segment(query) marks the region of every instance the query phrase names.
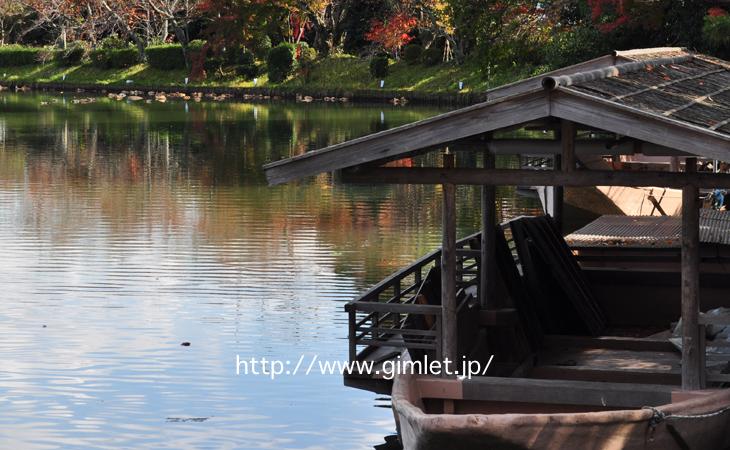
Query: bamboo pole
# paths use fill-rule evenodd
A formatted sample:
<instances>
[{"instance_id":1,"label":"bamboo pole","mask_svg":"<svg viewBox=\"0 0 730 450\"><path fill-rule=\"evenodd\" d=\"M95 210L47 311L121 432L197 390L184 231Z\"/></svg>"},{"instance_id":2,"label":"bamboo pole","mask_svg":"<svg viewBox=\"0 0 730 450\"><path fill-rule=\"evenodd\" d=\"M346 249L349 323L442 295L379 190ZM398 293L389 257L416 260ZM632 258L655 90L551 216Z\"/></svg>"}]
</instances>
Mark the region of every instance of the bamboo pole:
<instances>
[{"instance_id":1,"label":"bamboo pole","mask_svg":"<svg viewBox=\"0 0 730 450\"><path fill-rule=\"evenodd\" d=\"M457 357L457 342L456 279L456 213L455 196L456 186L452 183L445 183L442 185L443 191L442 233L441 278L441 295L443 319L442 324L442 355L445 361L455 362ZM443 165L446 170L454 167L454 155L446 152L443 156ZM451 366L446 368L451 371Z\"/></svg>"},{"instance_id":2,"label":"bamboo pole","mask_svg":"<svg viewBox=\"0 0 730 450\"><path fill-rule=\"evenodd\" d=\"M701 366L704 351L699 334L700 328L698 323L700 306L699 301L699 191L696 184L687 184L682 191L682 234L681 247L682 325L682 389L689 390L704 389L703 376L705 368ZM692 173L697 172L697 158L687 158L685 172Z\"/></svg>"}]
</instances>

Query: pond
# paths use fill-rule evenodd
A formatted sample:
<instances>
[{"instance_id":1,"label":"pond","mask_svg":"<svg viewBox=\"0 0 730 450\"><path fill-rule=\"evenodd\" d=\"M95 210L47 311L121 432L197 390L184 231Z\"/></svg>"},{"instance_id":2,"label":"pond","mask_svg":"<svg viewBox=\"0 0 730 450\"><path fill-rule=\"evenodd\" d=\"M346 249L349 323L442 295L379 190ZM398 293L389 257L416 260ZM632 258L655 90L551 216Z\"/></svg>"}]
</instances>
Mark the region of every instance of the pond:
<instances>
[{"instance_id":1,"label":"pond","mask_svg":"<svg viewBox=\"0 0 730 450\"><path fill-rule=\"evenodd\" d=\"M0 443L0 448L182 448L371 449L395 432L388 398L344 387L341 376L313 372L279 377L236 373L236 357L286 361L347 360L345 303L386 275L440 245L440 189L432 186L363 187L338 184L329 174L275 188L266 185L262 164L437 114L438 108L381 105L202 102L135 103L71 92L64 95L4 93L0 95ZM479 229L479 191L471 187L458 190L460 237ZM538 209L535 201L507 189L498 190L502 219Z\"/></svg>"}]
</instances>

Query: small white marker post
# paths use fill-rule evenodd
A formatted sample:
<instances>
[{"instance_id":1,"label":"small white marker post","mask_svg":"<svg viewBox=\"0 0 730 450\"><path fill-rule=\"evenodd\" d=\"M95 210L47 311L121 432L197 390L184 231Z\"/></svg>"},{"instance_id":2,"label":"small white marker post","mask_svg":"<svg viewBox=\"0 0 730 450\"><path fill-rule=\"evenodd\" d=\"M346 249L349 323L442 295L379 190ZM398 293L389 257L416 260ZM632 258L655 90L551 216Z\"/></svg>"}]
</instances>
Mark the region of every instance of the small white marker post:
<instances>
[{"instance_id":1,"label":"small white marker post","mask_svg":"<svg viewBox=\"0 0 730 450\"><path fill-rule=\"evenodd\" d=\"M463 85L464 85L463 81L459 81L458 86L459 86L459 90L463 90Z\"/></svg>"},{"instance_id":2,"label":"small white marker post","mask_svg":"<svg viewBox=\"0 0 730 450\"><path fill-rule=\"evenodd\" d=\"M253 80L254 86L256 86L258 82L258 78L254 78Z\"/></svg>"},{"instance_id":3,"label":"small white marker post","mask_svg":"<svg viewBox=\"0 0 730 450\"><path fill-rule=\"evenodd\" d=\"M62 77L62 81L65 81L66 77L66 74L63 74Z\"/></svg>"},{"instance_id":4,"label":"small white marker post","mask_svg":"<svg viewBox=\"0 0 730 450\"><path fill-rule=\"evenodd\" d=\"M384 86L384 80L380 80L380 88L383 88Z\"/></svg>"},{"instance_id":5,"label":"small white marker post","mask_svg":"<svg viewBox=\"0 0 730 450\"><path fill-rule=\"evenodd\" d=\"M189 82L189 78L187 77L185 77L184 82L185 85L188 85Z\"/></svg>"}]
</instances>

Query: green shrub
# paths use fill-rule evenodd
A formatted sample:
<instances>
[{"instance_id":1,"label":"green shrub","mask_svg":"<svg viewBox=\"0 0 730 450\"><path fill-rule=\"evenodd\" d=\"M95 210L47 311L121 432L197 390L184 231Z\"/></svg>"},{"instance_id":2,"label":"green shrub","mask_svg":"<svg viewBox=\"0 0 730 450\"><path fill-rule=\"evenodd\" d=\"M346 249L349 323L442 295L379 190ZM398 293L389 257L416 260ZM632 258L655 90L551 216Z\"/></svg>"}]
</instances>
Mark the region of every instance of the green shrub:
<instances>
[{"instance_id":1,"label":"green shrub","mask_svg":"<svg viewBox=\"0 0 730 450\"><path fill-rule=\"evenodd\" d=\"M259 70L256 65L255 58L253 53L243 48L238 54L235 63L237 64L235 70L237 75L244 77L247 81L252 79L259 75Z\"/></svg>"},{"instance_id":2,"label":"green shrub","mask_svg":"<svg viewBox=\"0 0 730 450\"><path fill-rule=\"evenodd\" d=\"M38 60L38 57L42 49L38 48L19 46L21 45L8 45L0 47L0 67L22 66L27 65L36 64Z\"/></svg>"},{"instance_id":3,"label":"green shrub","mask_svg":"<svg viewBox=\"0 0 730 450\"><path fill-rule=\"evenodd\" d=\"M389 70L389 61L387 56L378 55L371 58L369 65L370 74L375 78L381 79L387 77Z\"/></svg>"},{"instance_id":4,"label":"green shrub","mask_svg":"<svg viewBox=\"0 0 730 450\"><path fill-rule=\"evenodd\" d=\"M251 50L258 60L265 60L269 53L272 48L272 44L271 40L268 36L264 36L253 43Z\"/></svg>"},{"instance_id":5,"label":"green shrub","mask_svg":"<svg viewBox=\"0 0 730 450\"><path fill-rule=\"evenodd\" d=\"M112 35L101 40L98 46L99 49L125 49L130 46L128 40L118 37L120 36Z\"/></svg>"},{"instance_id":6,"label":"green shrub","mask_svg":"<svg viewBox=\"0 0 730 450\"><path fill-rule=\"evenodd\" d=\"M432 46L422 52L422 61L424 65L429 66L434 66L440 64L443 60L443 50L436 46Z\"/></svg>"},{"instance_id":7,"label":"green shrub","mask_svg":"<svg viewBox=\"0 0 730 450\"><path fill-rule=\"evenodd\" d=\"M101 48L91 51L89 55L92 65L102 69L117 69L131 67L139 62L139 55L137 49L134 47L128 46L125 48Z\"/></svg>"},{"instance_id":8,"label":"green shrub","mask_svg":"<svg viewBox=\"0 0 730 450\"><path fill-rule=\"evenodd\" d=\"M554 68L559 68L585 61L607 53L608 51L605 35L593 27L583 26L579 26L569 31L557 34L544 49L545 54L544 58L548 65Z\"/></svg>"},{"instance_id":9,"label":"green shrub","mask_svg":"<svg viewBox=\"0 0 730 450\"><path fill-rule=\"evenodd\" d=\"M188 43L188 51L192 52L196 52L201 51L206 44L206 41L199 39L195 39L197 40L193 40Z\"/></svg>"},{"instance_id":10,"label":"green shrub","mask_svg":"<svg viewBox=\"0 0 730 450\"><path fill-rule=\"evenodd\" d=\"M296 53L295 51L297 67L300 75L304 77L305 81L309 81L312 68L313 68L317 57L317 50L302 42L296 46Z\"/></svg>"},{"instance_id":11,"label":"green shrub","mask_svg":"<svg viewBox=\"0 0 730 450\"><path fill-rule=\"evenodd\" d=\"M179 44L165 44L163 45L148 46L145 52L150 66L156 69L165 70L186 69L186 64L182 46Z\"/></svg>"},{"instance_id":12,"label":"green shrub","mask_svg":"<svg viewBox=\"0 0 730 450\"><path fill-rule=\"evenodd\" d=\"M403 48L402 53L402 58L407 64L412 65L418 64L421 60L423 52L423 46L416 44L409 44Z\"/></svg>"},{"instance_id":13,"label":"green shrub","mask_svg":"<svg viewBox=\"0 0 730 450\"><path fill-rule=\"evenodd\" d=\"M39 49L36 58L37 62L42 64L46 64L52 62L56 57L57 49L50 47L43 47Z\"/></svg>"},{"instance_id":14,"label":"green shrub","mask_svg":"<svg viewBox=\"0 0 730 450\"><path fill-rule=\"evenodd\" d=\"M79 64L85 55L86 53L86 48L82 44L78 42L74 42L65 49L56 51L55 58L58 63L65 66L71 66Z\"/></svg>"},{"instance_id":15,"label":"green shrub","mask_svg":"<svg viewBox=\"0 0 730 450\"><path fill-rule=\"evenodd\" d=\"M301 43L297 45L295 54L296 54L297 63L300 67L311 66L316 60L317 56L317 52L315 48L311 47L305 43Z\"/></svg>"},{"instance_id":16,"label":"green shrub","mask_svg":"<svg viewBox=\"0 0 730 450\"><path fill-rule=\"evenodd\" d=\"M730 49L730 15L712 16L709 15L705 17L702 31L704 39L708 43L710 47L716 50Z\"/></svg>"},{"instance_id":17,"label":"green shrub","mask_svg":"<svg viewBox=\"0 0 730 450\"><path fill-rule=\"evenodd\" d=\"M270 50L267 59L267 68L269 80L275 83L281 83L292 73L294 66L294 61L295 49L293 45L286 43L282 43Z\"/></svg>"}]
</instances>

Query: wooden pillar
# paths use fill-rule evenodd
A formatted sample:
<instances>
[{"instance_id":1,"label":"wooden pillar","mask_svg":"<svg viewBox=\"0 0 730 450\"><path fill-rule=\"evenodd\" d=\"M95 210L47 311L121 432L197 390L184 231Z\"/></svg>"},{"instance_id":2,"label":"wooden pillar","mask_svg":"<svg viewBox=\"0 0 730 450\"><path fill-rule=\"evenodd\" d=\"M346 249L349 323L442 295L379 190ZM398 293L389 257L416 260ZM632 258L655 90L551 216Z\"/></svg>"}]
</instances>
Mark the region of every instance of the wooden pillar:
<instances>
[{"instance_id":1,"label":"wooden pillar","mask_svg":"<svg viewBox=\"0 0 730 450\"><path fill-rule=\"evenodd\" d=\"M698 323L700 306L699 301L699 193L697 185L692 184L684 187L682 197L682 228L681 247L682 341L682 389L689 390L704 389L704 376L705 368L703 363L705 350L700 335L701 328ZM687 158L685 172L697 172L697 158Z\"/></svg>"},{"instance_id":2,"label":"wooden pillar","mask_svg":"<svg viewBox=\"0 0 730 450\"><path fill-rule=\"evenodd\" d=\"M481 247L480 290L480 301L482 308L493 308L497 307L495 300L496 260L495 249L495 231L494 227L496 223L496 190L495 186L487 185L483 185L481 195L482 219ZM495 168L495 158L488 148L484 152L484 168L491 169Z\"/></svg>"},{"instance_id":3,"label":"wooden pillar","mask_svg":"<svg viewBox=\"0 0 730 450\"><path fill-rule=\"evenodd\" d=\"M449 183L442 184L443 194L442 233L441 273L442 329L442 357L452 362L448 370L453 371L453 363L457 358L457 341L456 278L456 185ZM445 153L443 157L443 168L454 168L454 154Z\"/></svg>"},{"instance_id":4,"label":"wooden pillar","mask_svg":"<svg viewBox=\"0 0 730 450\"><path fill-rule=\"evenodd\" d=\"M562 165L562 170L566 172L571 172L575 170L576 163L575 152L576 128L575 123L567 120L561 120L561 130L560 137L561 135L562 158L561 157Z\"/></svg>"},{"instance_id":5,"label":"wooden pillar","mask_svg":"<svg viewBox=\"0 0 730 450\"><path fill-rule=\"evenodd\" d=\"M556 186L558 185L552 187L552 195L550 200L552 203L552 215L559 229L562 230L563 212L563 204L564 190L563 186ZM556 154L554 157L554 170L559 171L561 170L561 156ZM549 187L545 188L549 190Z\"/></svg>"},{"instance_id":6,"label":"wooden pillar","mask_svg":"<svg viewBox=\"0 0 730 450\"><path fill-rule=\"evenodd\" d=\"M570 172L574 171L576 163L575 154L575 150L576 128L575 123L567 120L561 120L561 124L560 131L556 134L561 143L561 154L554 157L554 170L561 170L566 172ZM564 186L553 186L553 217L558 227L562 232L563 226L564 194Z\"/></svg>"}]
</instances>

